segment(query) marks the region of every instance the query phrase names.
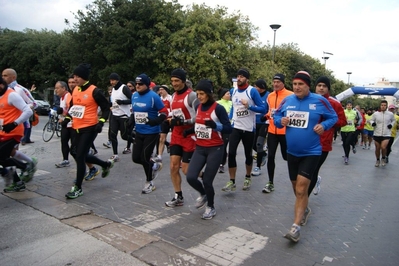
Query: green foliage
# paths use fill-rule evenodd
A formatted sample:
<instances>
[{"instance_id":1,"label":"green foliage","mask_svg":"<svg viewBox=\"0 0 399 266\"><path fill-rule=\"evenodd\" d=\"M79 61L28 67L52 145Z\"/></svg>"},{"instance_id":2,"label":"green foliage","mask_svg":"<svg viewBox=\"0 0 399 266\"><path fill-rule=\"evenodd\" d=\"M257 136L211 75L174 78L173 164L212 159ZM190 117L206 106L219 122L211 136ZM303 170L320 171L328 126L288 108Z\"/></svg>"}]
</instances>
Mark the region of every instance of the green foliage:
<instances>
[{"instance_id":1,"label":"green foliage","mask_svg":"<svg viewBox=\"0 0 399 266\"><path fill-rule=\"evenodd\" d=\"M18 81L28 87L34 82L39 89L53 86L57 80L66 80L76 66L81 63L90 63L92 67L90 80L104 90L109 83L109 73L116 72L121 76L123 82L134 79L139 73L146 73L158 84L169 84L170 72L179 66L188 72L188 77L194 84L204 77L214 81L216 88L231 87L231 78L236 76L237 70L242 67L249 68L251 75L251 83L260 78L265 79L270 87L274 73L285 73L286 83L290 88L292 78L297 71L306 70L311 74L313 85L319 76L326 75L332 79L332 91L336 94L348 88L343 82L335 79L332 72L328 70L317 60L301 52L296 44L284 44L275 47L276 51L275 62L272 61L272 49L269 45L261 46L257 40L256 29L247 17L239 13L228 14L226 7L211 8L205 5L193 5L183 8L177 1L153 0L96 0L84 10L79 10L75 13L76 23L71 25L66 21L68 28L59 34L48 30L37 31L28 29L22 32L18 32L5 29L0 30L0 65L2 69L9 67L14 68L18 74Z\"/></svg>"}]
</instances>

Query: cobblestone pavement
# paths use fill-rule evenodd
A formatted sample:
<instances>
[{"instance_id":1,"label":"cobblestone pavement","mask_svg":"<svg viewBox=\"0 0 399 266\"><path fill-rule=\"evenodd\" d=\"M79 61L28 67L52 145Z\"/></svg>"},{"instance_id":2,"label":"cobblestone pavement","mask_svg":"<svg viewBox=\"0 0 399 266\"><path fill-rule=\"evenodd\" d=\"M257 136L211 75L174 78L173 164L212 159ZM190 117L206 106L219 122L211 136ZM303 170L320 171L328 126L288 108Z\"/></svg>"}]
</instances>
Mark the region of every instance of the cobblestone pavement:
<instances>
[{"instance_id":1,"label":"cobblestone pavement","mask_svg":"<svg viewBox=\"0 0 399 266\"><path fill-rule=\"evenodd\" d=\"M130 154L122 154L125 142L119 144L120 162L116 163L109 177L103 179L99 174L93 181L83 182L84 195L74 200L66 200L64 196L75 178L76 169L74 161L70 167L58 169L53 165L61 160L60 143L57 137L47 143L41 141L41 122L33 131L34 144L21 147L23 151L39 159L38 171L33 181L27 185L29 192L57 202L50 211L34 201L21 197L16 199L54 216L103 240L151 265L347 265L397 265L399 260L399 248L394 243L399 234L396 230L399 223L398 201L399 177L396 171L399 160L396 144L388 165L384 167L374 167L374 150L363 150L360 146L356 154L351 153L349 165L343 164L341 143L337 140L321 171L322 181L319 196L312 195L309 202L312 212L307 225L302 227L300 241L295 245L283 237L293 222L294 208L294 197L285 162L279 152L276 157L275 191L267 195L261 192L267 180L266 166L260 176L252 178L252 186L249 191L242 191L244 176L244 157L241 151L238 156L237 192L225 193L220 190L229 179L228 173L218 174L214 182L216 216L211 220L201 220L202 210L197 210L194 205L198 194L188 185L183 175L183 190L185 205L181 207L167 208L163 202L171 199L174 193L169 174L169 157L165 151L162 170L155 184L157 189L150 194L141 194L145 179L142 167L133 163ZM107 140L107 127L96 139L99 158L106 159L113 154L101 144ZM81 228L77 222L70 219L82 219L93 216L97 217L90 228ZM60 215L59 208L80 208L75 217ZM134 240L136 247L128 247ZM104 220L96 225L99 218ZM125 230L135 230L131 234ZM136 239L145 239L142 243Z\"/></svg>"}]
</instances>

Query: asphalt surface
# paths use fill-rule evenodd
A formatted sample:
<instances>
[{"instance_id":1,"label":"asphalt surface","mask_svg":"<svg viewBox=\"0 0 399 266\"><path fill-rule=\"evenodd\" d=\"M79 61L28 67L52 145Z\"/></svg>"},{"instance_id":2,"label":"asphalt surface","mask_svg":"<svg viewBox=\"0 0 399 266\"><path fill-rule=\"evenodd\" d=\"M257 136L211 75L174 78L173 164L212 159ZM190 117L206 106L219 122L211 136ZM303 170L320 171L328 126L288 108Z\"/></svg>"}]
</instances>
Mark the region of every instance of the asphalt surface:
<instances>
[{"instance_id":1,"label":"asphalt surface","mask_svg":"<svg viewBox=\"0 0 399 266\"><path fill-rule=\"evenodd\" d=\"M399 184L399 177L396 171L399 160L396 142L388 166L376 168L373 147L369 151L358 147L356 154L350 153L349 165L343 165L341 142L337 141L321 170L322 181L320 195L310 197L309 206L313 210L307 224L302 227L300 241L295 244L284 238L293 221L295 199L288 176L287 166L278 151L276 158L275 191L267 195L261 192L267 180L266 166L260 176L252 178L252 188L248 191L242 191L244 177L244 158L241 146L238 157L237 192L225 193L220 190L229 179L228 174L218 174L214 182L216 216L211 220L200 219L203 209L197 210L194 205L198 194L187 183L183 175L184 207L167 208L163 202L170 200L174 195L169 173L169 157L165 152L163 160L164 167L155 183L157 189L150 194L141 194L145 179L142 167L133 163L130 154L122 154L125 142L119 142L120 162L116 163L109 177L103 178L99 175L94 180L83 183L84 195L74 200L67 200L64 195L71 189L76 172L75 162L66 168L55 168L54 164L61 161L60 142L56 135L48 144L42 141L40 136L47 117L41 116L41 121L33 130L32 139L35 143L20 147L22 151L39 159L38 171L23 193L3 193L0 197L0 265L158 265L241 265L399 265L399 248L395 243L398 236L399 213L397 208ZM99 158L108 159L113 152L102 145L107 139L107 123L95 141Z\"/></svg>"}]
</instances>

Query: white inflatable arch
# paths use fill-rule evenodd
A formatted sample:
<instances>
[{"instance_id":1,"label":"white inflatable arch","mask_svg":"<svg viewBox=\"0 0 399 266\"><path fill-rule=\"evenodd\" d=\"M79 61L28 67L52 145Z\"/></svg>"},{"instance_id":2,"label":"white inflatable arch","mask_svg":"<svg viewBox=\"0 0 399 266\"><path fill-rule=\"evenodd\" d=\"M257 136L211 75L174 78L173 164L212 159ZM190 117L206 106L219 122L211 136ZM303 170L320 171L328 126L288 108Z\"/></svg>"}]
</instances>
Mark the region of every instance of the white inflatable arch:
<instances>
[{"instance_id":1,"label":"white inflatable arch","mask_svg":"<svg viewBox=\"0 0 399 266\"><path fill-rule=\"evenodd\" d=\"M335 96L337 100L341 102L345 99L352 96L356 94L371 95L382 95L393 96L398 99L399 99L399 89L394 87L371 87L373 86L367 87L362 87L356 86L348 89L342 92Z\"/></svg>"}]
</instances>

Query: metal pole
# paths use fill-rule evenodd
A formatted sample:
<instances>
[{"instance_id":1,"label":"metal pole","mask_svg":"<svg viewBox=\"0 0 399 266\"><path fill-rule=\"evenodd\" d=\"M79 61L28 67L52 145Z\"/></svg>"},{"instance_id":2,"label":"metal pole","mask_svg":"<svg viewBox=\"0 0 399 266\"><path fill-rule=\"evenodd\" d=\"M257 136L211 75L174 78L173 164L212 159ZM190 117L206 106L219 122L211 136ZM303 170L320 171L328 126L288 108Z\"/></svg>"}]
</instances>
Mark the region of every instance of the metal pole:
<instances>
[{"instance_id":1,"label":"metal pole","mask_svg":"<svg viewBox=\"0 0 399 266\"><path fill-rule=\"evenodd\" d=\"M274 63L275 57L275 42L276 34L276 30L274 30L274 34L273 47L273 54L272 59Z\"/></svg>"}]
</instances>

